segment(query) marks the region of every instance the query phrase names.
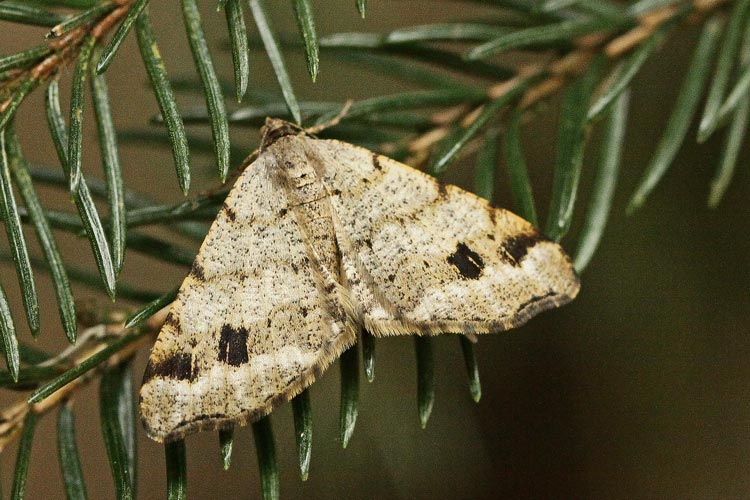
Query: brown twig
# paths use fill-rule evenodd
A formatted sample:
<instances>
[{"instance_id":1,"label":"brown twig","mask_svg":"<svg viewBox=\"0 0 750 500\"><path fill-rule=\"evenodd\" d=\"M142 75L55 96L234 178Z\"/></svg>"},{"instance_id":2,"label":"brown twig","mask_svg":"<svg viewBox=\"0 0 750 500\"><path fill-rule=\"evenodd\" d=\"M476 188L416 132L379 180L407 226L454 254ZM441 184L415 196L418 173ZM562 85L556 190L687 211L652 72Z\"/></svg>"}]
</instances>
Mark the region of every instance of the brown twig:
<instances>
[{"instance_id":1,"label":"brown twig","mask_svg":"<svg viewBox=\"0 0 750 500\"><path fill-rule=\"evenodd\" d=\"M135 355L141 348L151 345L154 337L166 318L167 308L163 308L137 329L143 334L140 338L125 346L100 366L75 379L38 403L29 404L25 398L16 402L0 411L0 451L19 435L23 428L25 418L30 412L39 415L45 414L73 397L75 393L94 379L98 373L119 364ZM81 335L77 344L43 364L60 364L75 366L107 347L109 339L131 333L133 329L125 329L123 322L113 324L101 324L89 327ZM118 316L124 317L124 313Z\"/></svg>"},{"instance_id":2,"label":"brown twig","mask_svg":"<svg viewBox=\"0 0 750 500\"><path fill-rule=\"evenodd\" d=\"M513 90L533 76L543 77L541 81L526 90L520 98L519 107L523 110L529 110L538 103L560 91L570 78L583 74L597 53L603 53L612 61L620 58L650 38L661 26L685 12L685 7L679 8L672 4L646 13L638 18L636 26L625 33L599 32L585 35L574 41L572 50L558 58L553 59L545 63L529 63L521 66L512 79L490 86L487 90L488 99L493 100ZM462 104L435 113L431 119L435 127L410 140L407 146L410 156L406 162L416 167L423 166L429 157L431 148L446 136L451 128L456 125L467 127L479 116L484 104L472 108ZM692 0L692 15L703 17L723 6L729 0Z\"/></svg>"},{"instance_id":3,"label":"brown twig","mask_svg":"<svg viewBox=\"0 0 750 500\"><path fill-rule=\"evenodd\" d=\"M133 0L117 0L113 9L98 19L87 24L76 28L58 38L49 39L48 46L53 52L31 67L21 71L10 80L0 86L0 92L16 88L20 83L29 79L42 83L59 71L61 67L75 60L85 38L90 36L97 40L103 38L129 11L132 6ZM0 103L0 114L7 108L13 97L11 97Z\"/></svg>"}]
</instances>

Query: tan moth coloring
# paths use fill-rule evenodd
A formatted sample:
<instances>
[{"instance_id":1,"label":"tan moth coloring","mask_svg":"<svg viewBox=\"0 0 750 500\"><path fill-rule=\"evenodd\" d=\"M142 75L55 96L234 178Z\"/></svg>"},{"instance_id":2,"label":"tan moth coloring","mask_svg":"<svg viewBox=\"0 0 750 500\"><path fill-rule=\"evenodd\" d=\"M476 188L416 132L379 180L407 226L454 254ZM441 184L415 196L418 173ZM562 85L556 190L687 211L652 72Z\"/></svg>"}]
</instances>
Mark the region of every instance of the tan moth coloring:
<instances>
[{"instance_id":1,"label":"tan moth coloring","mask_svg":"<svg viewBox=\"0 0 750 500\"><path fill-rule=\"evenodd\" d=\"M492 333L519 326L537 313L572 300L580 287L569 259L560 246L547 240L528 222L452 185L446 185L406 165L343 142L317 139L281 120L267 120L259 157L242 173L213 224L176 299L152 351L141 389L141 414L149 436L158 441L177 439L199 430L223 428L254 421L303 390L355 341L362 328L376 336L451 333Z\"/></svg>"}]
</instances>

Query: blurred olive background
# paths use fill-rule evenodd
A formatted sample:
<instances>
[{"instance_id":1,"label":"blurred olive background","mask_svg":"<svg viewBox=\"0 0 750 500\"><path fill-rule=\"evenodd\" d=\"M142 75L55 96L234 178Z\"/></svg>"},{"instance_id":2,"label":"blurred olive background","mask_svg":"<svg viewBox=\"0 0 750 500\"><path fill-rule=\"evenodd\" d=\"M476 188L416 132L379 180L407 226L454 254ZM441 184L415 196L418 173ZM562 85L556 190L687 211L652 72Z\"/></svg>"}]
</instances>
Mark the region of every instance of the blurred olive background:
<instances>
[{"instance_id":1,"label":"blurred olive background","mask_svg":"<svg viewBox=\"0 0 750 500\"><path fill-rule=\"evenodd\" d=\"M706 209L708 189L723 139L719 136L699 148L690 137L664 181L642 210L627 218L623 209L662 131L696 37L696 27L678 29L635 81L621 178L611 220L598 253L582 277L581 296L570 305L537 318L523 328L481 339L478 350L483 390L481 403L472 403L458 340L448 336L435 339L437 402L426 430L421 430L417 416L415 362L411 337L378 341L375 383L362 382L359 423L348 449L341 450L338 429L339 375L335 365L311 388L315 425L311 476L305 484L298 477L290 406L286 405L273 414L283 498L747 498L750 494L750 237L748 150L744 152L732 187L717 210ZM216 433L202 433L188 438L189 499L259 498L257 464L249 428L236 431L232 468L222 471ZM315 2L320 34L342 31L383 31L414 23L479 18L491 12L472 3L372 0L366 22L358 18L352 0ZM404 84L324 55L318 83L310 84L300 54L290 54L288 60L300 98L338 100L385 94L406 88ZM157 110L132 35L107 74L116 124L120 130L142 127ZM169 149L123 142L121 149L126 185L166 204L181 200ZM96 383L76 397L77 434L90 498L112 498L114 492L99 427ZM554 98L524 130L525 148L540 211L546 216L559 103ZM28 483L28 499L64 497L56 456L55 415L48 415L38 426ZM174 2L151 2L156 33L171 76L196 78L180 15ZM43 113L41 90L19 112L18 127L24 149L34 163L58 167ZM121 280L162 293L180 282L187 270L161 264L130 251ZM165 497L164 449L141 434L139 445L139 497L148 499ZM36 272L43 309L41 345L54 351L65 347L52 290L45 273ZM200 2L218 72L231 81L231 56L223 49L226 33L223 14L214 12L215 1ZM40 43L43 31L1 24L0 53L6 54ZM63 259L79 267L94 269L87 242L60 234ZM193 152L194 194L217 184L210 157ZM21 338L28 342L14 272L6 263L0 270L13 304ZM251 61L251 87L276 88L264 54L255 52ZM92 116L86 122L85 173L101 177ZM594 172L597 140L594 134L585 167L579 210L584 208ZM279 29L293 30L290 2L273 2L273 17ZM471 187L471 158L454 166L445 179ZM258 141L256 129L232 128L233 142L250 151ZM2 454L2 485L9 490L15 457L15 444ZM62 193L42 190L47 207L74 210ZM495 202L510 206L505 170L499 170ZM107 306L104 294L77 286L77 299ZM183 108L204 105L201 96L182 95ZM146 358L142 352L134 369L137 387ZM0 400L5 406L23 395L5 391ZM574 230L563 243L573 253L577 244ZM189 129L209 137L205 126Z\"/></svg>"}]
</instances>

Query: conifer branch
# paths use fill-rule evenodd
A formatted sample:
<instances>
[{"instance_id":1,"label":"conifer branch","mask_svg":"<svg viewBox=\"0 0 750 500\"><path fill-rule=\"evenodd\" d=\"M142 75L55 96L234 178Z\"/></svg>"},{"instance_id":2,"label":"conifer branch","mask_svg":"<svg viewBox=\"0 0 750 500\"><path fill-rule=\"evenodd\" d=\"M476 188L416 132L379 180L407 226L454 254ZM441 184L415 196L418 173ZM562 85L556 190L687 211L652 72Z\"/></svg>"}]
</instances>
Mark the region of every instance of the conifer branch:
<instances>
[{"instance_id":1,"label":"conifer branch","mask_svg":"<svg viewBox=\"0 0 750 500\"><path fill-rule=\"evenodd\" d=\"M232 147L230 126L259 126L268 114L311 126L337 120L320 135L356 142L439 176L461 159L475 154L476 193L491 199L500 155L506 163L516 212L536 223L538 212L520 141L523 126L552 95L563 95L553 187L546 228L550 236L561 240L576 221L573 214L590 129L600 126L605 135L598 154L597 175L581 225L575 264L580 272L590 262L605 230L616 187L627 120L629 87L648 59L658 56L659 46L686 23L704 27L669 125L630 207L640 206L657 186L687 135L691 118L702 110L697 142L724 132L724 147L710 192L709 205L716 206L728 188L747 132L750 86L750 0L640 0L626 7L614 1L576 2L471 1L511 13L519 23L438 20L435 24L400 27L388 33L318 33L312 1L291 0L299 33L286 37L275 30L266 1L222 0L234 71L234 83L220 81L207 45L196 0L182 1L184 20L199 80L170 79L149 17L148 0L46 0L36 5L0 0L0 23L13 22L50 28L47 40L31 42L26 50L0 57L0 157L3 210L13 253L0 258L15 265L25 309L12 312L0 284L0 332L8 370L0 373L0 387L34 393L0 412L0 450L18 436L22 439L13 488L18 495L25 491L30 448L37 418L59 407L58 434L66 491L85 491L76 449L70 403L84 384L99 378L103 420L130 402L130 373L124 364L136 351L150 345L164 318L163 308L176 297L176 282L155 293L114 281L131 249L187 269L194 254L176 243L147 233L152 225L201 241L229 190L222 185L169 207L134 193L123 183L117 141L137 140L171 148L179 187L187 195L191 177L190 150L213 152L220 180L233 180L255 157L246 145ZM134 28L160 113L153 121L162 133L135 131L115 133L104 74L119 55L119 46ZM330 59L389 74L419 88L356 101L349 107L345 99L307 100L298 97L284 51L298 50L312 79L326 72ZM33 332L39 329L33 269L51 271L64 332L73 345L54 356L17 341L13 317L25 316ZM30 94L46 87L46 117L63 172L27 166L11 123ZM123 498L135 492L134 422L102 426L117 490ZM121 311L115 319L78 307L78 316L94 315L79 334L69 280L96 286L113 298L130 298L143 303L138 310ZM350 442L359 410L359 357L357 345L342 357L340 432L343 446ZM91 83L100 148L104 154L105 182L82 175L82 160L87 154L81 136L87 78ZM416 341L419 420L426 426L435 400L434 357L429 338ZM253 425L266 498L278 497L279 481L270 417ZM62 261L51 230L87 236L99 269L99 277ZM301 477L309 473L312 437L310 400L307 391L293 401ZM169 497L184 498L187 481L184 442L166 446ZM260 48L269 57L280 91L254 88L250 81L252 66L248 51ZM46 210L35 190L41 184L70 192L78 213ZM473 336L461 336L461 345L472 398L479 400L481 389ZM61 110L58 80L69 66L75 82L70 113ZM361 341L367 381L375 375L375 339L365 333ZM43 259L28 255L21 224L32 224L42 245ZM219 436L224 466L231 464L233 433L227 429ZM197 93L204 108L179 109L177 93ZM188 133L185 123L205 124L213 140L201 140ZM502 58L505 51L524 51L523 63L513 64ZM372 15L364 0L355 3L359 16ZM105 200L109 214L100 217L94 199ZM245 104L225 105L230 92Z\"/></svg>"}]
</instances>

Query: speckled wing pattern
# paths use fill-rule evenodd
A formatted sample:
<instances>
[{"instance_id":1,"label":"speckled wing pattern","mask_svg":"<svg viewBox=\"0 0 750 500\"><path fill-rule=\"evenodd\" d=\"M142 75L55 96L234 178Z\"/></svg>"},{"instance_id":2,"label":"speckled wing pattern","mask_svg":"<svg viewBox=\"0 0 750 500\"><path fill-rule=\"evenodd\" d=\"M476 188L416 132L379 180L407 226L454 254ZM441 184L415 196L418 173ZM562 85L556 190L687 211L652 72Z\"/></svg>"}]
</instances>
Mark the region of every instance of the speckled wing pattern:
<instances>
[{"instance_id":1,"label":"speckled wing pattern","mask_svg":"<svg viewBox=\"0 0 750 500\"><path fill-rule=\"evenodd\" d=\"M566 254L524 220L454 186L444 184L412 168L348 143L316 139L284 121L268 120L260 153L237 181L199 251L192 270L183 283L150 356L141 390L141 415L149 436L159 441L175 440L195 431L226 428L256 420L309 386L365 329L376 335L498 332L521 324L538 312L567 302L577 295L579 283Z\"/></svg>"},{"instance_id":2,"label":"speckled wing pattern","mask_svg":"<svg viewBox=\"0 0 750 500\"><path fill-rule=\"evenodd\" d=\"M324 181L330 190L337 236L354 302L363 307L364 327L376 336L404 334L483 333L497 332L521 325L537 313L568 302L578 293L579 283L569 259L559 245L547 239L530 223L506 210L493 207L484 200L455 186L441 183L431 176L368 150L338 141L320 140L313 142L320 164L324 165Z\"/></svg>"}]
</instances>

